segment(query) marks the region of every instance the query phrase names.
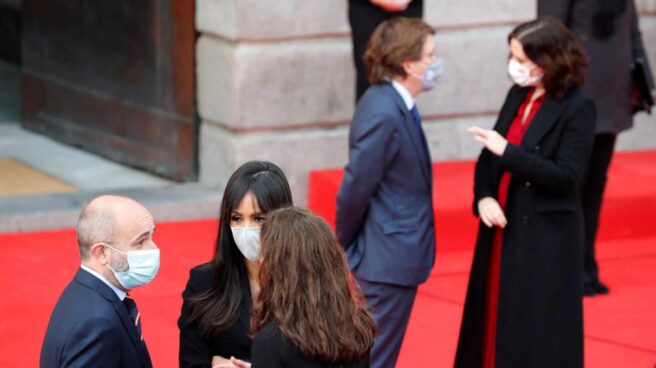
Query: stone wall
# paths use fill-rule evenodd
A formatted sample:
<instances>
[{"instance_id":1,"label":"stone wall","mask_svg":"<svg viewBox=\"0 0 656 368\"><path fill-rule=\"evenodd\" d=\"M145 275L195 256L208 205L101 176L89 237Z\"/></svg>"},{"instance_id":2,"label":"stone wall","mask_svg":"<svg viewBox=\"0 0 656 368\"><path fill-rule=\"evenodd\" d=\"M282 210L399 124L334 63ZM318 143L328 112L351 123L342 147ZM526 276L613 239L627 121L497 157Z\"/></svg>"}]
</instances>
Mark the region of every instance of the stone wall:
<instances>
[{"instance_id":1,"label":"stone wall","mask_svg":"<svg viewBox=\"0 0 656 368\"><path fill-rule=\"evenodd\" d=\"M354 74L345 0L197 0L197 27L201 35L197 44L197 80L199 113L201 118L199 163L201 183L221 187L232 171L243 162L252 159L265 159L277 163L288 174L296 204L306 205L308 173L316 169L340 167L346 163L348 126L354 107ZM505 74L507 49L506 36L515 24L535 17L535 2L522 0L425 0L425 20L438 29L436 44L445 61L445 73L435 91L419 96L419 101L433 161L475 158L480 149L465 130L471 124L491 127L510 84ZM636 128L622 136L619 143L621 149L656 148L656 118L642 116L637 120ZM640 0L641 24L652 62L656 64L656 0Z\"/></svg>"}]
</instances>

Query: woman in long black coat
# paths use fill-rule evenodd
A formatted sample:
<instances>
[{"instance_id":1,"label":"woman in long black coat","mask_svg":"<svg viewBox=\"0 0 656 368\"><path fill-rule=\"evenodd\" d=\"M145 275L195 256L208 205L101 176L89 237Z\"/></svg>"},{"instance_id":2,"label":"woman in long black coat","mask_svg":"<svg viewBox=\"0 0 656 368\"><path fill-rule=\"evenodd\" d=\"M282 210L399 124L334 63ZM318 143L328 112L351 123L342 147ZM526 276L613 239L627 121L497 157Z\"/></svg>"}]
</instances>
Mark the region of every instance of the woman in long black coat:
<instances>
[{"instance_id":1,"label":"woman in long black coat","mask_svg":"<svg viewBox=\"0 0 656 368\"><path fill-rule=\"evenodd\" d=\"M519 25L509 36L510 52L509 73L515 84L510 90L493 130L470 127L476 139L485 145L476 165L474 211L481 219L467 295L455 365L460 367L583 367L582 281L581 277L582 229L579 184L592 148L596 118L594 104L578 90L585 80L585 53L573 36L557 20L543 19Z\"/></svg>"}]
</instances>

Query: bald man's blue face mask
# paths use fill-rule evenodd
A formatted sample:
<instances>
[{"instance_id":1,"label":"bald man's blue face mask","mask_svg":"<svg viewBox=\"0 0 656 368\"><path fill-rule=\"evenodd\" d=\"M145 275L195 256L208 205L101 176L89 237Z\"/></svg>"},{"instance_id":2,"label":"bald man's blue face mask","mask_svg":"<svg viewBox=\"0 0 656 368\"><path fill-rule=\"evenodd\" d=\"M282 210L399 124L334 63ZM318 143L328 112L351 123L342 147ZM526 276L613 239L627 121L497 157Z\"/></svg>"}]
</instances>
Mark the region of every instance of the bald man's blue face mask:
<instances>
[{"instance_id":1,"label":"bald man's blue face mask","mask_svg":"<svg viewBox=\"0 0 656 368\"><path fill-rule=\"evenodd\" d=\"M117 280L125 289L129 290L136 287L146 285L154 279L158 271L160 263L160 249L144 250L137 250L125 252L115 248L108 244L102 243L110 249L121 254L127 255L128 269L124 271L115 271L108 263L107 266L113 273Z\"/></svg>"}]
</instances>

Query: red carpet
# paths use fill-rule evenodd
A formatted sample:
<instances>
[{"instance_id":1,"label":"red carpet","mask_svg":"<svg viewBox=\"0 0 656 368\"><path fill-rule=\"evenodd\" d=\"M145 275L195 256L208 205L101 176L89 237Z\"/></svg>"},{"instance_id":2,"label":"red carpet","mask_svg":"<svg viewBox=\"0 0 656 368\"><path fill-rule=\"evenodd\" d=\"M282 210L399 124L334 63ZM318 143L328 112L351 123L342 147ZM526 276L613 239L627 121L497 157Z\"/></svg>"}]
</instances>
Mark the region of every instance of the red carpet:
<instances>
[{"instance_id":1,"label":"red carpet","mask_svg":"<svg viewBox=\"0 0 656 368\"><path fill-rule=\"evenodd\" d=\"M656 151L619 153L613 162L602 220L598 249L602 278L610 284L612 294L585 300L586 367L654 367L656 360L656 224ZM438 236L438 253L432 277L420 288L398 367L452 367L476 229L476 221L470 212L473 162L435 163L435 206ZM0 235L0 312L4 317L0 325L0 367L37 367L40 348L51 310L62 290L72 277L79 263L74 230ZM178 331L176 326L181 300L180 296L190 267L211 258L216 230L216 220L192 222L160 223L154 238L162 250L162 263L159 275L151 285L133 291L142 313L144 333L156 367L177 367ZM311 176L310 207L330 220L334 221L334 200L341 178L341 170L315 172Z\"/></svg>"}]
</instances>

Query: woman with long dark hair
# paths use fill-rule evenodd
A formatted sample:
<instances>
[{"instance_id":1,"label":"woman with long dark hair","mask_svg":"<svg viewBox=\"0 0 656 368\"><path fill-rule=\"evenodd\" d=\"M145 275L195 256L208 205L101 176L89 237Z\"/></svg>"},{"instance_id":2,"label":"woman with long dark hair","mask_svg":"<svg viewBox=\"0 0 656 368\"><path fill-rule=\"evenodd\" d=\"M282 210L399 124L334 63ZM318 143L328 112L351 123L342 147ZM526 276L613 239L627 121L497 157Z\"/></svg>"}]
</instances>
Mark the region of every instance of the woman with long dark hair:
<instances>
[{"instance_id":1,"label":"woman with long dark hair","mask_svg":"<svg viewBox=\"0 0 656 368\"><path fill-rule=\"evenodd\" d=\"M540 19L519 25L507 37L510 48L508 72L515 85L510 89L493 130L470 127L475 138L485 146L476 164L474 190L474 211L481 219L466 299L455 365L461 367L583 367L583 340L581 263L583 235L579 186L592 148L596 115L594 103L579 91L585 80L586 57L581 45L561 23L552 19Z\"/></svg>"},{"instance_id":2,"label":"woman with long dark hair","mask_svg":"<svg viewBox=\"0 0 656 368\"><path fill-rule=\"evenodd\" d=\"M180 367L249 367L246 362L250 360L251 344L249 334L252 305L260 290L259 277L259 233L269 211L279 208L293 206L290 188L284 173L275 165L269 162L252 161L244 164L233 173L226 186L221 205L220 222L214 257L210 262L192 268L183 296L183 303L178 325L180 332L180 344L179 361Z\"/></svg>"},{"instance_id":3,"label":"woman with long dark hair","mask_svg":"<svg viewBox=\"0 0 656 368\"><path fill-rule=\"evenodd\" d=\"M375 323L366 310L363 296L357 291L342 249L332 231L323 219L306 210L292 208L272 211L262 229L262 263L260 271L261 291L254 310L252 324L255 335L252 350L252 368L307 367L368 367L369 352L374 341Z\"/></svg>"}]
</instances>

